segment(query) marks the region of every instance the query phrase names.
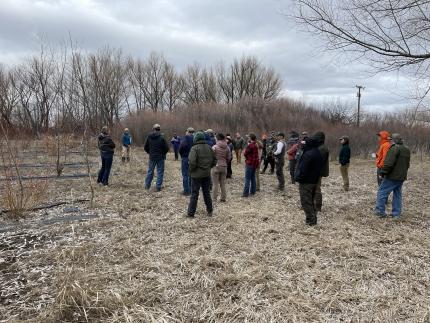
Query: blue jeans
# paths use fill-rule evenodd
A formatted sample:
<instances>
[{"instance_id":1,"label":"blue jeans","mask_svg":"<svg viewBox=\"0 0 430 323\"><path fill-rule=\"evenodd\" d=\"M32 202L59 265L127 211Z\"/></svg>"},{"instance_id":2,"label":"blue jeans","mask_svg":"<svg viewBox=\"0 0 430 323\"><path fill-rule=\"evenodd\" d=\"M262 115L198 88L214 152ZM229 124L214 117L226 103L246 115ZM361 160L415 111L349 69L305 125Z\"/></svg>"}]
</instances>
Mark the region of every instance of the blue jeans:
<instances>
[{"instance_id":1,"label":"blue jeans","mask_svg":"<svg viewBox=\"0 0 430 323\"><path fill-rule=\"evenodd\" d=\"M104 185L108 185L108 182L112 164L113 162L113 156L114 155L111 154L107 155L101 155L101 159L102 163L101 169L99 171L98 176L97 183L101 183Z\"/></svg>"},{"instance_id":2,"label":"blue jeans","mask_svg":"<svg viewBox=\"0 0 430 323\"><path fill-rule=\"evenodd\" d=\"M189 163L188 158L182 158L181 165L181 169L183 181L183 192L187 194L191 193L190 186L189 167Z\"/></svg>"},{"instance_id":3,"label":"blue jeans","mask_svg":"<svg viewBox=\"0 0 430 323\"><path fill-rule=\"evenodd\" d=\"M150 160L149 162L147 175L145 181L145 188L148 189L150 188L153 178L154 174L154 170L156 166L157 168L157 177L156 186L157 190L160 190L163 182L164 170L164 165L165 161L164 159L162 160Z\"/></svg>"},{"instance_id":4,"label":"blue jeans","mask_svg":"<svg viewBox=\"0 0 430 323\"><path fill-rule=\"evenodd\" d=\"M386 201L390 193L393 192L392 207L392 216L400 216L402 208L402 186L404 181L394 180L390 180L385 178L379 187L377 195L376 205L375 212L381 216L385 216L385 207Z\"/></svg>"},{"instance_id":5,"label":"blue jeans","mask_svg":"<svg viewBox=\"0 0 430 323\"><path fill-rule=\"evenodd\" d=\"M256 191L256 170L250 166L246 164L245 171L244 188L243 195L245 196L254 195Z\"/></svg>"}]
</instances>

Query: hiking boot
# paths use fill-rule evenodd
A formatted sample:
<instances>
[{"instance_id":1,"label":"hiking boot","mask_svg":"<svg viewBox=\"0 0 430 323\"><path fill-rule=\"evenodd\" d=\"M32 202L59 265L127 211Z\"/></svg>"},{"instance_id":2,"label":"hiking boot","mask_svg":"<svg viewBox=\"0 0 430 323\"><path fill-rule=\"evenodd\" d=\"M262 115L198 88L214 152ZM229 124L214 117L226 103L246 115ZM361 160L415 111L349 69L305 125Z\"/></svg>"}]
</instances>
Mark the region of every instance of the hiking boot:
<instances>
[{"instance_id":1,"label":"hiking boot","mask_svg":"<svg viewBox=\"0 0 430 323\"><path fill-rule=\"evenodd\" d=\"M186 218L194 219L196 217L193 215L187 214Z\"/></svg>"},{"instance_id":2,"label":"hiking boot","mask_svg":"<svg viewBox=\"0 0 430 323\"><path fill-rule=\"evenodd\" d=\"M213 211L209 211L211 212L207 212L207 216L212 217L213 215Z\"/></svg>"}]
</instances>

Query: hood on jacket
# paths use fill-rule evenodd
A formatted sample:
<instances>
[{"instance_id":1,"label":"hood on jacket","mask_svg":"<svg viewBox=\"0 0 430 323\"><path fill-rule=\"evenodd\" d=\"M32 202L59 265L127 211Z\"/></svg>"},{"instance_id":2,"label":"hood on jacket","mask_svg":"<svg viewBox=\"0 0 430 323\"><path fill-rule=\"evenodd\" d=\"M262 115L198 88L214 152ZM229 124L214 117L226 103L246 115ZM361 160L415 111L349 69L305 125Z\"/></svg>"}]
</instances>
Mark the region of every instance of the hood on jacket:
<instances>
[{"instance_id":1,"label":"hood on jacket","mask_svg":"<svg viewBox=\"0 0 430 323\"><path fill-rule=\"evenodd\" d=\"M99 137L97 138L100 140L101 140L109 136L109 135L104 133L100 133Z\"/></svg>"},{"instance_id":2,"label":"hood on jacket","mask_svg":"<svg viewBox=\"0 0 430 323\"><path fill-rule=\"evenodd\" d=\"M321 141L317 139L313 137L307 138L305 140L304 150L309 150L309 149L318 147L320 145Z\"/></svg>"},{"instance_id":3,"label":"hood on jacket","mask_svg":"<svg viewBox=\"0 0 430 323\"><path fill-rule=\"evenodd\" d=\"M204 141L205 139L205 134L203 132L199 131L195 133L193 138L193 142L196 143L198 141Z\"/></svg>"},{"instance_id":4,"label":"hood on jacket","mask_svg":"<svg viewBox=\"0 0 430 323\"><path fill-rule=\"evenodd\" d=\"M325 140L325 136L324 132L318 131L320 132L316 132L311 138L318 142L320 144L324 144Z\"/></svg>"},{"instance_id":5,"label":"hood on jacket","mask_svg":"<svg viewBox=\"0 0 430 323\"><path fill-rule=\"evenodd\" d=\"M387 142L389 142L390 138L390 133L387 131L381 131L378 133L379 139L379 144L381 145Z\"/></svg>"}]
</instances>

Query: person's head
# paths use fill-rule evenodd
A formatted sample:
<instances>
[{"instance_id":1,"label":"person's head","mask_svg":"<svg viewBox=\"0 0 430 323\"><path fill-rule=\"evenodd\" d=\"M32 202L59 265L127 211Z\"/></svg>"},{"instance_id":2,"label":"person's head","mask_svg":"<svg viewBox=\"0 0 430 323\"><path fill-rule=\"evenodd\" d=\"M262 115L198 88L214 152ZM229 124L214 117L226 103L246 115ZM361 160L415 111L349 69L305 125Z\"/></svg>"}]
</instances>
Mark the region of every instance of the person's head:
<instances>
[{"instance_id":1,"label":"person's head","mask_svg":"<svg viewBox=\"0 0 430 323\"><path fill-rule=\"evenodd\" d=\"M237 132L236 135L237 138L240 138L241 136L239 132Z\"/></svg>"},{"instance_id":2,"label":"person's head","mask_svg":"<svg viewBox=\"0 0 430 323\"><path fill-rule=\"evenodd\" d=\"M347 136L343 136L339 138L340 143L343 144L349 144L349 137Z\"/></svg>"},{"instance_id":3,"label":"person's head","mask_svg":"<svg viewBox=\"0 0 430 323\"><path fill-rule=\"evenodd\" d=\"M293 130L289 132L291 133L290 134L291 138L299 138L299 134L295 131Z\"/></svg>"},{"instance_id":4,"label":"person's head","mask_svg":"<svg viewBox=\"0 0 430 323\"><path fill-rule=\"evenodd\" d=\"M101 130L101 133L106 135L110 132L109 131L107 126L103 126Z\"/></svg>"},{"instance_id":5,"label":"person's head","mask_svg":"<svg viewBox=\"0 0 430 323\"><path fill-rule=\"evenodd\" d=\"M400 134L398 133L393 133L391 137L393 143L396 144L402 144L403 142L403 140Z\"/></svg>"},{"instance_id":6,"label":"person's head","mask_svg":"<svg viewBox=\"0 0 430 323\"><path fill-rule=\"evenodd\" d=\"M217 141L225 140L225 137L223 133L217 133L216 138Z\"/></svg>"},{"instance_id":7,"label":"person's head","mask_svg":"<svg viewBox=\"0 0 430 323\"><path fill-rule=\"evenodd\" d=\"M194 134L195 131L194 128L190 127L188 127L186 131L186 133L190 135Z\"/></svg>"},{"instance_id":8,"label":"person's head","mask_svg":"<svg viewBox=\"0 0 430 323\"><path fill-rule=\"evenodd\" d=\"M267 140L267 135L265 134L262 135L262 138L263 142L265 140Z\"/></svg>"},{"instance_id":9,"label":"person's head","mask_svg":"<svg viewBox=\"0 0 430 323\"><path fill-rule=\"evenodd\" d=\"M210 135L209 136L213 137L214 135L214 131L212 129L208 129L207 128L206 133Z\"/></svg>"},{"instance_id":10,"label":"person's head","mask_svg":"<svg viewBox=\"0 0 430 323\"><path fill-rule=\"evenodd\" d=\"M308 132L304 131L301 133L301 139L304 140L308 138L309 137Z\"/></svg>"},{"instance_id":11,"label":"person's head","mask_svg":"<svg viewBox=\"0 0 430 323\"><path fill-rule=\"evenodd\" d=\"M194 134L193 138L193 142L202 141L206 140L205 139L205 136L203 131L198 131Z\"/></svg>"},{"instance_id":12,"label":"person's head","mask_svg":"<svg viewBox=\"0 0 430 323\"><path fill-rule=\"evenodd\" d=\"M153 126L153 130L156 131L160 131L161 130L161 126L158 124L154 124Z\"/></svg>"},{"instance_id":13,"label":"person's head","mask_svg":"<svg viewBox=\"0 0 430 323\"><path fill-rule=\"evenodd\" d=\"M285 139L285 134L282 132L278 132L277 136L277 140L280 141Z\"/></svg>"},{"instance_id":14,"label":"person's head","mask_svg":"<svg viewBox=\"0 0 430 323\"><path fill-rule=\"evenodd\" d=\"M379 137L379 142L382 143L386 142L391 140L391 136L389 132L387 131L379 131L381 132L377 133L378 139Z\"/></svg>"},{"instance_id":15,"label":"person's head","mask_svg":"<svg viewBox=\"0 0 430 323\"><path fill-rule=\"evenodd\" d=\"M125 128L124 131L124 133L128 134L129 133L129 129L127 128Z\"/></svg>"},{"instance_id":16,"label":"person's head","mask_svg":"<svg viewBox=\"0 0 430 323\"><path fill-rule=\"evenodd\" d=\"M177 137L177 133L174 133L173 136L176 137Z\"/></svg>"},{"instance_id":17,"label":"person's head","mask_svg":"<svg viewBox=\"0 0 430 323\"><path fill-rule=\"evenodd\" d=\"M230 135L226 135L226 139L228 143L231 143L232 141L232 139Z\"/></svg>"},{"instance_id":18,"label":"person's head","mask_svg":"<svg viewBox=\"0 0 430 323\"><path fill-rule=\"evenodd\" d=\"M321 131L319 131L315 133L312 137L313 138L317 141L318 141L320 145L325 143L325 133Z\"/></svg>"},{"instance_id":19,"label":"person's head","mask_svg":"<svg viewBox=\"0 0 430 323\"><path fill-rule=\"evenodd\" d=\"M254 133L250 133L248 136L250 141L254 141L255 143L256 139L256 135Z\"/></svg>"}]
</instances>

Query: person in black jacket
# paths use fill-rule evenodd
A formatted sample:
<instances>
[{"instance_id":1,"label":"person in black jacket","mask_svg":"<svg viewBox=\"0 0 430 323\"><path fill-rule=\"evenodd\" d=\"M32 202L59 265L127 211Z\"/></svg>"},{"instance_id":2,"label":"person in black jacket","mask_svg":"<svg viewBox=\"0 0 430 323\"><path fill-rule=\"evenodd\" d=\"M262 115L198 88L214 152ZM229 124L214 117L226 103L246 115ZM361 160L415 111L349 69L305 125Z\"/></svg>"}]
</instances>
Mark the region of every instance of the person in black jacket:
<instances>
[{"instance_id":1,"label":"person in black jacket","mask_svg":"<svg viewBox=\"0 0 430 323\"><path fill-rule=\"evenodd\" d=\"M342 176L343 182L343 187L344 191L348 191L349 189L349 176L348 172L350 161L350 153L351 155L349 144L349 137L347 136L341 136L343 137L339 138L341 144L341 148L339 154L340 171Z\"/></svg>"},{"instance_id":2,"label":"person in black jacket","mask_svg":"<svg viewBox=\"0 0 430 323\"><path fill-rule=\"evenodd\" d=\"M161 128L159 124L155 124L153 127L153 132L149 134L145 142L144 149L149 155L149 162L147 175L145 181L145 189L149 190L152 183L154 172L155 167L157 167L157 173L156 190L161 191L163 181L164 171L164 166L166 155L169 150L168 145L162 133L161 132Z\"/></svg>"},{"instance_id":3,"label":"person in black jacket","mask_svg":"<svg viewBox=\"0 0 430 323\"><path fill-rule=\"evenodd\" d=\"M104 126L101 131L101 133L98 138L98 147L100 151L101 157L101 161L102 165L99 171L98 176L97 183L101 183L103 185L107 187L111 168L113 162L113 158L115 146L115 144L109 134L107 126Z\"/></svg>"},{"instance_id":4,"label":"person in black jacket","mask_svg":"<svg viewBox=\"0 0 430 323\"><path fill-rule=\"evenodd\" d=\"M323 159L323 165L321 170L320 177L317 183L315 197L314 202L316 210L319 212L321 211L323 202L323 197L321 187L322 181L322 177L329 177L329 150L325 144L325 133L320 131L315 133L312 137L318 144L318 148L320 152Z\"/></svg>"},{"instance_id":5,"label":"person in black jacket","mask_svg":"<svg viewBox=\"0 0 430 323\"><path fill-rule=\"evenodd\" d=\"M316 192L317 184L320 178L321 171L323 167L324 161L320 151L318 148L320 142L313 138L307 138L303 147L303 152L298 161L295 172L295 181L299 183L299 191L301 204L306 216L306 224L311 225L317 225L317 215L318 211L315 206L314 201Z\"/></svg>"},{"instance_id":6,"label":"person in black jacket","mask_svg":"<svg viewBox=\"0 0 430 323\"><path fill-rule=\"evenodd\" d=\"M193 144L193 136L195 131L193 127L189 127L186 132L185 136L182 140L179 147L179 153L181 157L181 170L183 181L183 190L182 194L188 197L191 193L191 179L189 175L189 161L188 157Z\"/></svg>"}]
</instances>

